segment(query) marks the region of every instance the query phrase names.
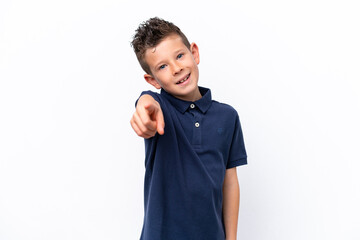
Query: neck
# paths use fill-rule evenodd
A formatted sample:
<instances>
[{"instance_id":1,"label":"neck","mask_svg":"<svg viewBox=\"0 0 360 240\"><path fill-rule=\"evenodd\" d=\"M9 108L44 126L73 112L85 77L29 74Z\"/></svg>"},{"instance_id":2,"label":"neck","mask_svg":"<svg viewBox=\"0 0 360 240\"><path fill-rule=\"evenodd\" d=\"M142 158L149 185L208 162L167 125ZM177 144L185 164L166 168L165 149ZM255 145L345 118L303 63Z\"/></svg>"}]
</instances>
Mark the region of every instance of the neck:
<instances>
[{"instance_id":1,"label":"neck","mask_svg":"<svg viewBox=\"0 0 360 240\"><path fill-rule=\"evenodd\" d=\"M175 96L178 98L185 101L189 101L194 102L202 98L202 96L200 92L198 86L196 90L191 96L190 96L186 98L184 98L180 96Z\"/></svg>"}]
</instances>

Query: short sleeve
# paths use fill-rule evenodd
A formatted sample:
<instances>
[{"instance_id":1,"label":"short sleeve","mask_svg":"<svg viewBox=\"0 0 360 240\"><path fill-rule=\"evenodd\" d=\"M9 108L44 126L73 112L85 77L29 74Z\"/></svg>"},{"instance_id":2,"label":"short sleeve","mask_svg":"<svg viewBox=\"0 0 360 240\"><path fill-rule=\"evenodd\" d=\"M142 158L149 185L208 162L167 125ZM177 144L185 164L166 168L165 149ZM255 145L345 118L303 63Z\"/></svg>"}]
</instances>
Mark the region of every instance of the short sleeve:
<instances>
[{"instance_id":1,"label":"short sleeve","mask_svg":"<svg viewBox=\"0 0 360 240\"><path fill-rule=\"evenodd\" d=\"M247 156L245 148L244 140L242 131L240 121L238 114L236 114L236 118L235 123L234 132L230 148L229 157L227 164L226 169L231 168L238 166L247 164Z\"/></svg>"}]
</instances>

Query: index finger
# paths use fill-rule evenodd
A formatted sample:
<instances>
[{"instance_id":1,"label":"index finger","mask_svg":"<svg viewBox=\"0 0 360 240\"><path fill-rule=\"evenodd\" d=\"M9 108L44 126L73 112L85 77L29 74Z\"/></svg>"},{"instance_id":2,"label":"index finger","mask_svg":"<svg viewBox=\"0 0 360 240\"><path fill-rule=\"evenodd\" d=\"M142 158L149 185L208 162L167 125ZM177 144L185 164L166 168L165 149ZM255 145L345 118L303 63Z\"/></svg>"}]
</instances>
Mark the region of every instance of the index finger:
<instances>
[{"instance_id":1,"label":"index finger","mask_svg":"<svg viewBox=\"0 0 360 240\"><path fill-rule=\"evenodd\" d=\"M150 114L145 108L146 107L140 107L137 109L138 115L143 125L147 127L148 129L152 130L152 131L156 129L156 125L154 121L151 119Z\"/></svg>"},{"instance_id":2,"label":"index finger","mask_svg":"<svg viewBox=\"0 0 360 240\"><path fill-rule=\"evenodd\" d=\"M159 110L156 114L157 131L160 135L163 135L164 134L164 130L165 124L162 110L160 108Z\"/></svg>"}]
</instances>

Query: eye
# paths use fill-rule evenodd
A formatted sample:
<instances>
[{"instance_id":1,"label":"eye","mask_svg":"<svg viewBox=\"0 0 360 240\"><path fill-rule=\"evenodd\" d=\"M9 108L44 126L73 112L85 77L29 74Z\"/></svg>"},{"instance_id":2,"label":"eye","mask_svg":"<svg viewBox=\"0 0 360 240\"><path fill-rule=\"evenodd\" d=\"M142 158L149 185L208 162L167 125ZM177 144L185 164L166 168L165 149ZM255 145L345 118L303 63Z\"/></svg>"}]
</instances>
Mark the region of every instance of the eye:
<instances>
[{"instance_id":1,"label":"eye","mask_svg":"<svg viewBox=\"0 0 360 240\"><path fill-rule=\"evenodd\" d=\"M183 57L184 53L183 55L182 53L177 56L178 59Z\"/></svg>"},{"instance_id":2,"label":"eye","mask_svg":"<svg viewBox=\"0 0 360 240\"><path fill-rule=\"evenodd\" d=\"M159 67L160 70L165 68L166 65L164 64Z\"/></svg>"}]
</instances>

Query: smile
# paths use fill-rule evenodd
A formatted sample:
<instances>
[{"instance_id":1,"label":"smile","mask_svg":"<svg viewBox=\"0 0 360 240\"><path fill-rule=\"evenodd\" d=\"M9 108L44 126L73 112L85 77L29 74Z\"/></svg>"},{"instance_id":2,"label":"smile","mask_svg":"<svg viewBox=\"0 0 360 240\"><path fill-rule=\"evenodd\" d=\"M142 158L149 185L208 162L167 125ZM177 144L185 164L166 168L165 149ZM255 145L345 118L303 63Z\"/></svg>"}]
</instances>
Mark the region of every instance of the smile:
<instances>
[{"instance_id":1,"label":"smile","mask_svg":"<svg viewBox=\"0 0 360 240\"><path fill-rule=\"evenodd\" d=\"M189 73L186 77L176 83L176 84L180 84L185 82L186 81L187 81L190 76L190 75Z\"/></svg>"}]
</instances>

